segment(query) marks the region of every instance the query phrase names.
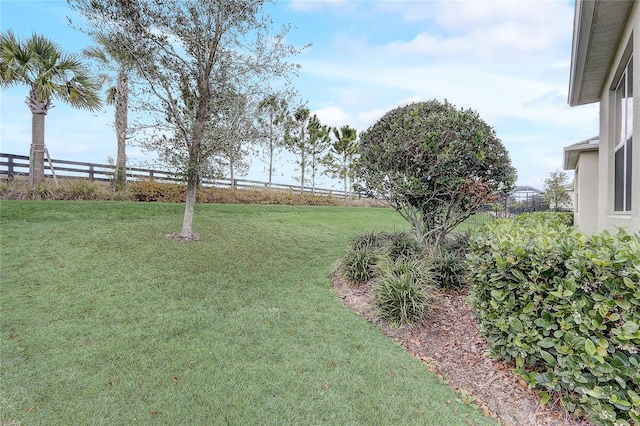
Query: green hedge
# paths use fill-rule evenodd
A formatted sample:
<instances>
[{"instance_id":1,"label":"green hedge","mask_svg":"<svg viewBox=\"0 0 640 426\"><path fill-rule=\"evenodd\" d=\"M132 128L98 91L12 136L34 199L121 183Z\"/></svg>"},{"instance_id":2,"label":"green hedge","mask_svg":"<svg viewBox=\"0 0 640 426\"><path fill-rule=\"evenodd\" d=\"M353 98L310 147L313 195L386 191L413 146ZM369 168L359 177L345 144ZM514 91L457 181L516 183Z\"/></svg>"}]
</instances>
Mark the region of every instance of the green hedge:
<instances>
[{"instance_id":1,"label":"green hedge","mask_svg":"<svg viewBox=\"0 0 640 426\"><path fill-rule=\"evenodd\" d=\"M472 238L467 263L472 290L471 301L480 326L489 343L493 355L515 363L516 371L533 386L542 389L543 403L549 396L549 392L563 392L567 408L578 413L586 412L594 423L610 425L640 424L640 234L629 235L622 231L614 236L604 233L588 237L569 227L560 215L525 215L516 220L499 220L489 225L486 233Z\"/></svg>"}]
</instances>

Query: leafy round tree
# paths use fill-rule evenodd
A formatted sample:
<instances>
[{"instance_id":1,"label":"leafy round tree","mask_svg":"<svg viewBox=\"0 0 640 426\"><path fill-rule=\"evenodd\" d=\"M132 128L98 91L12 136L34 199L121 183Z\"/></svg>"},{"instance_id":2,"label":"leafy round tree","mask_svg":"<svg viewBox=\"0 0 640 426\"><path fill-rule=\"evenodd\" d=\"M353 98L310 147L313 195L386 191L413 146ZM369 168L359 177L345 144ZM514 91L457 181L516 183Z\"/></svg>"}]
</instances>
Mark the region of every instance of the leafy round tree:
<instances>
[{"instance_id":1,"label":"leafy round tree","mask_svg":"<svg viewBox=\"0 0 640 426\"><path fill-rule=\"evenodd\" d=\"M552 210L557 211L561 210L562 208L570 205L571 201L571 197L566 187L568 183L568 176L562 171L557 170L550 173L549 177L544 182L544 192L543 197Z\"/></svg>"},{"instance_id":2,"label":"leafy round tree","mask_svg":"<svg viewBox=\"0 0 640 426\"><path fill-rule=\"evenodd\" d=\"M418 240L435 247L444 236L471 215L477 212L486 204L496 200L513 187L516 177L516 172L512 165L507 151L491 127L484 122L474 110L458 109L450 103L433 100L397 108L384 115L380 120L361 135L359 171L367 192L386 201L412 224Z\"/></svg>"}]
</instances>

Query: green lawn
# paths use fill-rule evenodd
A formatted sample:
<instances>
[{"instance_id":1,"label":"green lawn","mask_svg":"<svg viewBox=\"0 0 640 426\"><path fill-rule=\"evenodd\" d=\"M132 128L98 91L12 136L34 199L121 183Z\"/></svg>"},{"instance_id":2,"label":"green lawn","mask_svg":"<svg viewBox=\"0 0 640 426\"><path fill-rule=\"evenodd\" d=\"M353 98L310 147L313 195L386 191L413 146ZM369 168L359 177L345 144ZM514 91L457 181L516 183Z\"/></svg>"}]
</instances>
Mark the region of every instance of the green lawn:
<instances>
[{"instance_id":1,"label":"green lawn","mask_svg":"<svg viewBox=\"0 0 640 426\"><path fill-rule=\"evenodd\" d=\"M155 204L103 202L0 201L0 334L0 424L92 425L173 424L286 424L447 425L496 424L460 401L454 392L397 344L341 303L330 287L328 275L335 260L342 254L351 238L364 231L406 229L406 223L390 209L331 207L302 207L223 205L197 205L194 228L201 240L195 243L168 242L164 234L180 230L183 208L181 204Z\"/></svg>"}]
</instances>

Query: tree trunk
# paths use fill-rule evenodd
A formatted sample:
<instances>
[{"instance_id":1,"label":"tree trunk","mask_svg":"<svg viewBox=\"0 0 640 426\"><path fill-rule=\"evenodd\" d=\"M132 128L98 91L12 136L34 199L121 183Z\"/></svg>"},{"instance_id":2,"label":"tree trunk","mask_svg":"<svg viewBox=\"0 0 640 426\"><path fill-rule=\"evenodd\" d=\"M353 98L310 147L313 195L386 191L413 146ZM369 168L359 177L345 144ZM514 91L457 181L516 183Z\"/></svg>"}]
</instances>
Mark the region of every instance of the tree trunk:
<instances>
[{"instance_id":1,"label":"tree trunk","mask_svg":"<svg viewBox=\"0 0 640 426\"><path fill-rule=\"evenodd\" d=\"M32 142L30 156L29 179L30 185L33 187L44 181L44 152L45 148L44 141L44 135L45 113L32 113Z\"/></svg>"},{"instance_id":2,"label":"tree trunk","mask_svg":"<svg viewBox=\"0 0 640 426\"><path fill-rule=\"evenodd\" d=\"M268 185L270 188L272 184L273 162L274 151L273 134L273 127L274 123L273 115L273 111L270 111L270 115L269 138L269 160Z\"/></svg>"},{"instance_id":3,"label":"tree trunk","mask_svg":"<svg viewBox=\"0 0 640 426\"><path fill-rule=\"evenodd\" d=\"M231 189L236 189L234 171L234 163L232 159L230 158L229 166L230 170L230 177L231 185Z\"/></svg>"},{"instance_id":4,"label":"tree trunk","mask_svg":"<svg viewBox=\"0 0 640 426\"><path fill-rule=\"evenodd\" d=\"M347 186L348 172L347 159L346 154L343 154L343 164L344 170L343 168L344 176L344 197L346 201L348 199Z\"/></svg>"},{"instance_id":5,"label":"tree trunk","mask_svg":"<svg viewBox=\"0 0 640 426\"><path fill-rule=\"evenodd\" d=\"M115 183L116 189L122 189L126 184L126 146L127 124L128 92L128 76L124 70L119 70L116 93L115 123L117 136L117 154L115 176Z\"/></svg>"},{"instance_id":6,"label":"tree trunk","mask_svg":"<svg viewBox=\"0 0 640 426\"><path fill-rule=\"evenodd\" d=\"M39 100L32 88L27 99L27 103L32 113L32 140L30 152L29 169L29 180L31 188L44 181L44 154L45 148L44 139L45 117L51 105L49 100L43 101Z\"/></svg>"},{"instance_id":7,"label":"tree trunk","mask_svg":"<svg viewBox=\"0 0 640 426\"><path fill-rule=\"evenodd\" d=\"M196 194L198 182L198 172L195 170L190 170L187 182L187 189L185 207L182 230L180 234L182 238L189 239L193 237L192 225L196 201Z\"/></svg>"}]
</instances>

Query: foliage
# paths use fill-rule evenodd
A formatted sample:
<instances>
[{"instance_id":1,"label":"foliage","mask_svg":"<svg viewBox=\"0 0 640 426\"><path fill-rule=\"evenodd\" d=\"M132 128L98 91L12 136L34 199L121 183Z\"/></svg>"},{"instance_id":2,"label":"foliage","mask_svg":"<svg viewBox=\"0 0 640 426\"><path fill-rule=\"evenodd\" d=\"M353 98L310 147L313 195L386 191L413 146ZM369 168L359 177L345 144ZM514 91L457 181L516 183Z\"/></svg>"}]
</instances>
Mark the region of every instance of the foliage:
<instances>
[{"instance_id":1,"label":"foliage","mask_svg":"<svg viewBox=\"0 0 640 426\"><path fill-rule=\"evenodd\" d=\"M552 229L565 227L569 227L573 225L574 215L570 212L529 212L527 213L521 214L512 219L518 224L523 227L534 227L541 226Z\"/></svg>"},{"instance_id":2,"label":"foliage","mask_svg":"<svg viewBox=\"0 0 640 426\"><path fill-rule=\"evenodd\" d=\"M399 259L422 259L423 248L410 233L402 232L367 232L354 238L348 250L338 261L338 269L345 280L352 285L359 286L372 280L378 276L376 269L379 264L390 261L394 262Z\"/></svg>"},{"instance_id":3,"label":"foliage","mask_svg":"<svg viewBox=\"0 0 640 426\"><path fill-rule=\"evenodd\" d=\"M340 128L336 128L332 129L335 140L331 143L329 151L324 160L327 167L326 173L335 178L343 179L343 190L347 199L352 189L352 183L355 177L355 164L357 156L358 146L357 131L349 126L345 125Z\"/></svg>"},{"instance_id":4,"label":"foliage","mask_svg":"<svg viewBox=\"0 0 640 426\"><path fill-rule=\"evenodd\" d=\"M558 170L550 173L549 177L544 182L544 192L543 197L545 201L551 209L556 211L568 206L571 202L571 198L567 189L566 186L568 182L568 177L565 172Z\"/></svg>"},{"instance_id":5,"label":"foliage","mask_svg":"<svg viewBox=\"0 0 640 426\"><path fill-rule=\"evenodd\" d=\"M323 166L326 153L331 143L331 132L332 128L326 125L322 124L315 113L310 119L308 127L308 140L307 145L309 156L309 163L311 175L311 184L312 192L315 192L316 182L316 177L319 173L319 169Z\"/></svg>"},{"instance_id":6,"label":"foliage","mask_svg":"<svg viewBox=\"0 0 640 426\"><path fill-rule=\"evenodd\" d=\"M114 191L107 183L88 181L79 179L62 180L58 186L48 182L38 184L34 189L17 180L0 185L0 199L33 200L97 200L108 201L112 200L127 201L156 202L183 203L187 194L184 185L149 180L132 182L123 189ZM267 189L254 189L250 188L234 190L228 188L200 187L197 193L197 202L202 203L237 204L265 204L311 206L333 206L342 205L343 201L336 197L315 195L308 193Z\"/></svg>"},{"instance_id":7,"label":"foliage","mask_svg":"<svg viewBox=\"0 0 640 426\"><path fill-rule=\"evenodd\" d=\"M264 97L258 106L258 117L257 122L259 134L259 139L262 149L258 154L259 158L267 164L268 178L268 184L271 185L275 168L275 161L280 151L284 144L285 131L287 123L288 109L286 95L282 93L270 94Z\"/></svg>"},{"instance_id":8,"label":"foliage","mask_svg":"<svg viewBox=\"0 0 640 426\"><path fill-rule=\"evenodd\" d=\"M423 319L430 305L434 295L434 274L426 261L425 250L412 234L405 232L369 232L355 237L348 250L338 261L337 270L348 283L357 286L372 282L372 291L379 318L386 322L397 325L414 325Z\"/></svg>"},{"instance_id":9,"label":"foliage","mask_svg":"<svg viewBox=\"0 0 640 426\"><path fill-rule=\"evenodd\" d=\"M257 139L257 129L255 125L255 120L257 105L247 96L240 94L231 94L224 100L224 104L217 108L220 112L216 121L216 132L207 136L221 140L211 160L212 170L204 173L210 176L227 175L234 186L236 177L246 175L249 168L249 163L246 158L249 153L248 145ZM225 167L228 173L224 172Z\"/></svg>"},{"instance_id":10,"label":"foliage","mask_svg":"<svg viewBox=\"0 0 640 426\"><path fill-rule=\"evenodd\" d=\"M358 286L366 283L377 277L376 267L382 262L389 261L393 262L404 259L418 259L422 257L423 249L411 234L404 232L369 232L358 236L354 238L348 250L340 259L338 263L338 269L344 278L352 285Z\"/></svg>"},{"instance_id":11,"label":"foliage","mask_svg":"<svg viewBox=\"0 0 640 426\"><path fill-rule=\"evenodd\" d=\"M515 181L516 171L511 165L508 153L492 129L472 110L457 109L447 102L443 103L434 100L400 107L389 112L365 132L360 135L360 162L359 173L368 192L387 201L411 224L419 240L434 246L449 232L484 205L494 200L511 189Z\"/></svg>"},{"instance_id":12,"label":"foliage","mask_svg":"<svg viewBox=\"0 0 640 426\"><path fill-rule=\"evenodd\" d=\"M629 235L622 231L613 236L606 232L588 237L559 222L559 214L546 222L543 215L531 215L517 221L499 220L490 225L486 235L471 238L471 253L468 257L474 310L493 354L515 363L518 373L532 385L542 389L543 400L547 399L550 392L564 392L568 409L577 412L584 411L598 424L612 425L637 424L640 418L640 234Z\"/></svg>"},{"instance_id":13,"label":"foliage","mask_svg":"<svg viewBox=\"0 0 640 426\"><path fill-rule=\"evenodd\" d=\"M129 128L128 122L129 94L129 82L131 70L127 56L118 51L117 44L112 35L100 32L92 32L92 36L97 45L83 50L83 55L94 61L103 72L100 76L103 85L108 82L106 101L108 105L114 105L114 125L117 149L114 179L114 186L119 190L124 188L127 182L126 175L126 141L132 132ZM109 74L116 73L115 79Z\"/></svg>"},{"instance_id":14,"label":"foliage","mask_svg":"<svg viewBox=\"0 0 640 426\"><path fill-rule=\"evenodd\" d=\"M27 103L32 113L32 137L29 168L30 184L34 186L44 181L44 117L52 106L52 100L56 98L74 107L94 111L100 108L99 86L84 63L75 55L65 54L59 45L43 36L34 34L27 40L22 40L9 30L0 34L0 89L18 85L26 85L29 89Z\"/></svg>"},{"instance_id":15,"label":"foliage","mask_svg":"<svg viewBox=\"0 0 640 426\"><path fill-rule=\"evenodd\" d=\"M414 325L423 320L434 297L433 286L433 277L430 270L421 259L401 257L395 260L390 259L379 263L376 267L378 277L375 281L372 288L375 303L379 317L383 320L395 325Z\"/></svg>"},{"instance_id":16,"label":"foliage","mask_svg":"<svg viewBox=\"0 0 640 426\"><path fill-rule=\"evenodd\" d=\"M352 286L359 286L365 284L371 280L375 275L374 269L380 258L380 256L377 251L367 247L351 247L340 259L338 263L338 269L345 280Z\"/></svg>"},{"instance_id":17,"label":"foliage","mask_svg":"<svg viewBox=\"0 0 640 426\"><path fill-rule=\"evenodd\" d=\"M316 115L311 116L309 109L303 106L299 106L291 115L287 117L286 130L284 144L287 150L295 157L294 162L300 172L300 176L295 178L300 182L300 187L303 188L308 181L308 177L306 173L311 163L311 132L314 127L320 123Z\"/></svg>"},{"instance_id":18,"label":"foliage","mask_svg":"<svg viewBox=\"0 0 640 426\"><path fill-rule=\"evenodd\" d=\"M468 252L468 246L470 237L470 233L466 232L455 232L448 235L443 242L432 254L429 261L429 267L434 274L436 284L443 289L459 289L465 287L467 284L466 276L467 270L465 259Z\"/></svg>"},{"instance_id":19,"label":"foliage","mask_svg":"<svg viewBox=\"0 0 640 426\"><path fill-rule=\"evenodd\" d=\"M272 85L286 80L296 67L284 59L299 52L286 43L287 25L278 34L271 31L272 21L261 1L231 0L226 1L206 0L174 0L159 2L152 0L125 2L118 0L95 1L91 0L69 0L70 4L86 18L90 26L114 37L113 47L128 58L141 82L137 95L137 108L149 116L148 131L152 133L142 143L145 149L158 152L160 158L186 177L187 193L181 236L188 238L192 236L192 225L197 186L210 165L211 158L224 150L228 129L224 121L228 116L229 102L240 95L258 101Z\"/></svg>"}]
</instances>

